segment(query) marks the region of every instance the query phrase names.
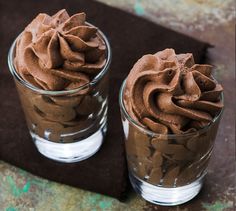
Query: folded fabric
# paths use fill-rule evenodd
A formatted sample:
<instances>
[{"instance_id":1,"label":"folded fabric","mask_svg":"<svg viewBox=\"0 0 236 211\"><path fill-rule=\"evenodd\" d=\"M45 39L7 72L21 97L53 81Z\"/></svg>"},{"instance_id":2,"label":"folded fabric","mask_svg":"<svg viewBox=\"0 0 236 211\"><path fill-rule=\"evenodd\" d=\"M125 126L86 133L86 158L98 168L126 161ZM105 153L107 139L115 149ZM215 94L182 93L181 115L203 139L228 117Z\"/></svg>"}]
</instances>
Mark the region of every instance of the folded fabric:
<instances>
[{"instance_id":1,"label":"folded fabric","mask_svg":"<svg viewBox=\"0 0 236 211\"><path fill-rule=\"evenodd\" d=\"M120 199L124 198L127 188L128 181L124 147L123 134L120 118L118 99L119 88L134 63L144 54L156 52L165 48L173 48L179 53L192 52L197 63L201 62L204 57L206 49L208 45L148 21L125 12L94 1L82 0L52 0L49 2L45 0L35 1L29 0L13 1L15 0L0 1L0 26L1 30L0 37L0 53L1 57L0 64L0 94L1 98L0 107L0 159L34 174L50 180L92 191L108 195ZM83 11L87 13L87 20L100 28L107 36L112 46L113 56L110 72L110 84L111 86L109 100L108 127L108 133L105 141L100 151L90 158L82 162L70 164L66 164L55 162L44 157L38 153L29 135L14 83L7 66L7 54L11 44L16 37L33 18L40 12L45 12L49 14L53 14L58 10L64 8L71 14Z\"/></svg>"}]
</instances>

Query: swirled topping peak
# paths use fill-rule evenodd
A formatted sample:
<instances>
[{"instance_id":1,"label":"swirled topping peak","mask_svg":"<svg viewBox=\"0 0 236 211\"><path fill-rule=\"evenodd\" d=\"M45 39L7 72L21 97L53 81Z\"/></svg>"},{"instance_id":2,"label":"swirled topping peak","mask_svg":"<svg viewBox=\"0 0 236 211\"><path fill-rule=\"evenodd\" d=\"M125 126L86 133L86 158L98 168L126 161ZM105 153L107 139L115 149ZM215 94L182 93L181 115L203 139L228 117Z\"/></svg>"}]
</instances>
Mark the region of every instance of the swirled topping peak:
<instances>
[{"instance_id":1,"label":"swirled topping peak","mask_svg":"<svg viewBox=\"0 0 236 211\"><path fill-rule=\"evenodd\" d=\"M166 134L172 133L179 134L197 130L204 127L212 122L213 118L219 113L223 106L220 96L223 90L222 86L215 81L211 74L212 70L212 66L204 64L195 64L191 53L181 54L176 54L173 49L166 49L153 55L145 55L134 65L127 78L124 94L124 103L129 115L141 125L157 133Z\"/></svg>"},{"instance_id":2,"label":"swirled topping peak","mask_svg":"<svg viewBox=\"0 0 236 211\"><path fill-rule=\"evenodd\" d=\"M106 62L105 53L106 47L104 42L97 32L97 28L86 23L85 21L86 17L85 13L78 13L70 17L64 8L52 16L42 13L37 16L25 29L17 40L16 53L14 62L17 70L21 77L28 82L40 88L47 90L62 90L73 89L89 82L93 77L97 75L104 66Z\"/></svg>"}]
</instances>

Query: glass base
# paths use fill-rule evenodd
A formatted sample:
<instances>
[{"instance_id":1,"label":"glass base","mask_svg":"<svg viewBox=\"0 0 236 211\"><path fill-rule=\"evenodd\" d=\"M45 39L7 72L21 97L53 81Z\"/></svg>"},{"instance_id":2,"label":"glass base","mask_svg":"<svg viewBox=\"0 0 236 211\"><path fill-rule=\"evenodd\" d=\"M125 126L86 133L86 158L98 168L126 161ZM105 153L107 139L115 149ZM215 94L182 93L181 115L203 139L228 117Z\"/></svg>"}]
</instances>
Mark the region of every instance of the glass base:
<instances>
[{"instance_id":1,"label":"glass base","mask_svg":"<svg viewBox=\"0 0 236 211\"><path fill-rule=\"evenodd\" d=\"M107 125L105 124L100 129L90 136L84 139L77 142L69 143L57 143L49 141L43 138L32 132L30 132L30 133L37 148L40 153L46 157L51 159L57 161L65 163L72 163L81 161L86 159L90 157L96 153L100 148L101 146L107 130Z\"/></svg>"},{"instance_id":2,"label":"glass base","mask_svg":"<svg viewBox=\"0 0 236 211\"><path fill-rule=\"evenodd\" d=\"M141 195L144 199L154 204L165 206L173 206L182 204L194 198L200 191L203 184L203 179L206 173L204 174L199 178L195 181L185 186L178 187L174 188L166 188L158 186L152 185L138 178L130 173L129 176L132 185L136 192Z\"/></svg>"}]
</instances>

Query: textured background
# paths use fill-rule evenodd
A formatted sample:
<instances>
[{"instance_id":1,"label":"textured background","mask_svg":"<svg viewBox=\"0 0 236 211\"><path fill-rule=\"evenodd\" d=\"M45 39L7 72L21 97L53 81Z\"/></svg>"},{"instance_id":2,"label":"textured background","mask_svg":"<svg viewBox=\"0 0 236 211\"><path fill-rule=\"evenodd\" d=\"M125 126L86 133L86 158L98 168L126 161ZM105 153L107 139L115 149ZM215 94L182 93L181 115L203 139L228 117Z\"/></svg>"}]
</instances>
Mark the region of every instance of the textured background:
<instances>
[{"instance_id":1,"label":"textured background","mask_svg":"<svg viewBox=\"0 0 236 211\"><path fill-rule=\"evenodd\" d=\"M216 142L208 174L205 185L199 196L187 204L171 208L156 206L146 202L134 193L130 193L128 200L124 203L108 197L59 184L39 178L19 169L0 161L0 211L5 211L50 210L54 211L101 210L160 210L197 211L201 210L214 211L233 210L235 199L235 110L235 55L235 9L233 0L126 0L98 0L109 5L117 7L148 19L165 26L189 35L201 40L206 41L215 46L209 50L208 57L210 63L215 65L215 76L223 85L225 89L225 104L226 106Z\"/></svg>"}]
</instances>

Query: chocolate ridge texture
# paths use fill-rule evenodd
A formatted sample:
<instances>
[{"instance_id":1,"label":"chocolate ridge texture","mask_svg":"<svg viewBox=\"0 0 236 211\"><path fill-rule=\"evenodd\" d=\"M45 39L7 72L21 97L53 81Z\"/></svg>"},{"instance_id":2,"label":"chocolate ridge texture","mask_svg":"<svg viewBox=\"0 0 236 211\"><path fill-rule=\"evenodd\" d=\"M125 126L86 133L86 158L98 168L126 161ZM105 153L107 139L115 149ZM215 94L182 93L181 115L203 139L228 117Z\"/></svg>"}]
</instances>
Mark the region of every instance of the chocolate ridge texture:
<instances>
[{"instance_id":1,"label":"chocolate ridge texture","mask_svg":"<svg viewBox=\"0 0 236 211\"><path fill-rule=\"evenodd\" d=\"M195 64L192 53L180 54L176 54L173 49L166 49L153 55L149 54L142 57L134 66L128 75L124 93L124 100L125 106L130 116L139 124L154 132L164 134L182 134L198 130L210 124L216 115L222 110L223 106L220 96L223 90L222 86L216 82L212 76L212 66L206 65Z\"/></svg>"},{"instance_id":2,"label":"chocolate ridge texture","mask_svg":"<svg viewBox=\"0 0 236 211\"><path fill-rule=\"evenodd\" d=\"M97 28L86 23L86 17L85 13L80 13L69 16L65 9L62 9L52 16L50 16L44 13L40 13L25 29L17 40L16 53L14 63L17 71L24 80L39 88L47 90L64 90L73 89L88 83L97 75L104 66L106 62L105 53L106 47L104 42L97 32Z\"/></svg>"}]
</instances>

